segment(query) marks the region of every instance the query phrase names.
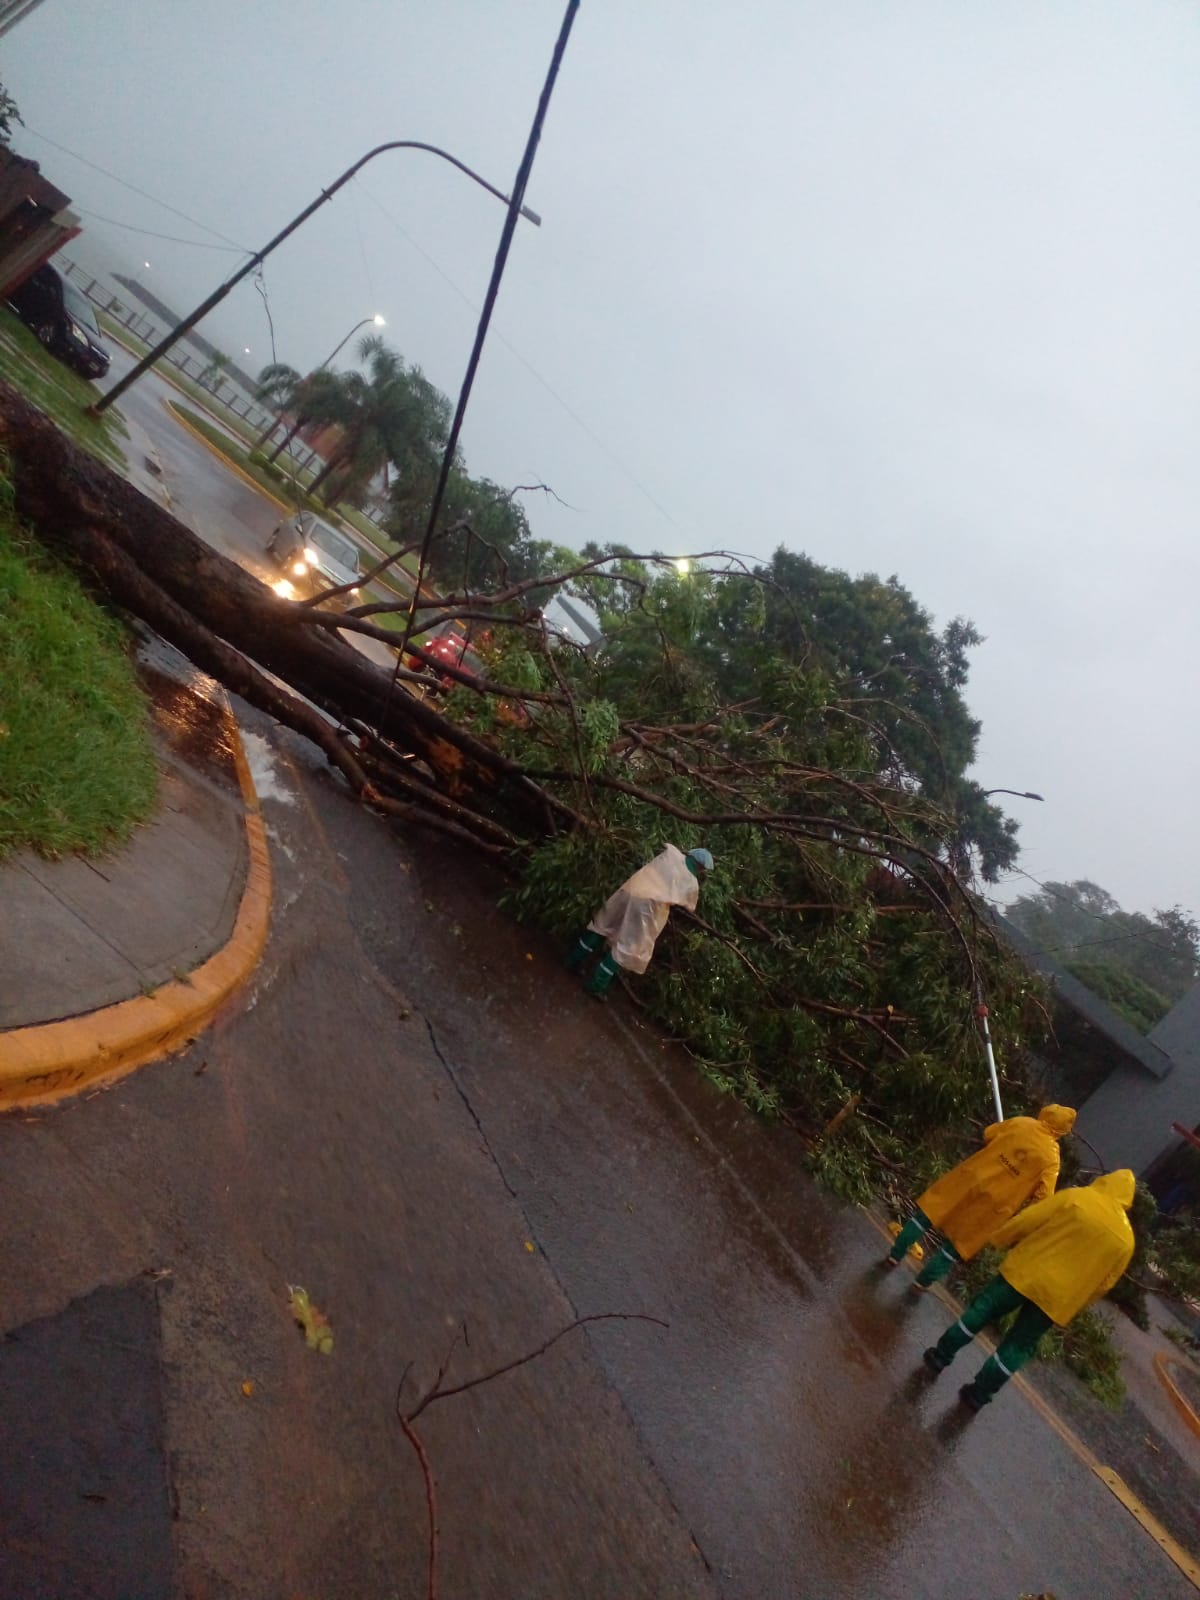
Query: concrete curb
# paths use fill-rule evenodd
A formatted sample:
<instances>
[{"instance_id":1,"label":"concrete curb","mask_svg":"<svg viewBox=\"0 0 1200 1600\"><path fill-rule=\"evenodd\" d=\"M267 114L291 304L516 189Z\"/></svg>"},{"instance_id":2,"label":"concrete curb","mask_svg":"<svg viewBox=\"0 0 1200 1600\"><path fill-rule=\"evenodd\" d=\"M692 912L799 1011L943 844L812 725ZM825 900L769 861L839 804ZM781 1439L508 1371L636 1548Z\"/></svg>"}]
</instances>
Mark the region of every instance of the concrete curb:
<instances>
[{"instance_id":1,"label":"concrete curb","mask_svg":"<svg viewBox=\"0 0 1200 1600\"><path fill-rule=\"evenodd\" d=\"M204 448L228 470L237 476L249 487L287 514L294 513L295 507L279 499L216 447L183 416L175 402L163 397L162 403L171 413L176 424L182 427Z\"/></svg>"},{"instance_id":2,"label":"concrete curb","mask_svg":"<svg viewBox=\"0 0 1200 1600\"><path fill-rule=\"evenodd\" d=\"M1200 1417L1168 1373L1169 1367L1183 1367L1186 1363L1181 1359L1160 1351L1154 1355L1154 1365L1157 1376L1186 1424L1196 1435L1200 1437Z\"/></svg>"},{"instance_id":3,"label":"concrete curb","mask_svg":"<svg viewBox=\"0 0 1200 1600\"><path fill-rule=\"evenodd\" d=\"M247 878L229 941L183 980L173 980L154 991L74 1018L0 1032L0 1112L19 1106L46 1105L105 1081L112 1081L191 1042L256 969L267 940L271 899L271 870L266 834L256 791L235 719L228 710L238 782L246 809Z\"/></svg>"}]
</instances>

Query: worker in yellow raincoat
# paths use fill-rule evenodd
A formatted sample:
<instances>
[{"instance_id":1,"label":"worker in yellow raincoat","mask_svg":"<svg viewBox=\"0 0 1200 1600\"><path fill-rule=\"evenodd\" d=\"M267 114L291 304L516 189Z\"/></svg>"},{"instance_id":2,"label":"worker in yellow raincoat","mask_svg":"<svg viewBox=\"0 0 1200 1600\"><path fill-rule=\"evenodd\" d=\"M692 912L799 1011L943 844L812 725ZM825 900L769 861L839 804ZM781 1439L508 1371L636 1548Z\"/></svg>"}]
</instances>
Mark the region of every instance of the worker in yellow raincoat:
<instances>
[{"instance_id":1,"label":"worker in yellow raincoat","mask_svg":"<svg viewBox=\"0 0 1200 1600\"><path fill-rule=\"evenodd\" d=\"M1071 1108L1050 1103L1034 1118L1020 1115L985 1128L983 1148L939 1178L918 1198L913 1216L900 1231L885 1262L895 1268L926 1231L937 1230L941 1243L918 1275L915 1284L923 1289L945 1277L956 1262L971 1260L1003 1224L1029 1201L1040 1201L1054 1192L1060 1167L1059 1140L1072 1130L1077 1113Z\"/></svg>"},{"instance_id":2,"label":"worker in yellow raincoat","mask_svg":"<svg viewBox=\"0 0 1200 1600\"><path fill-rule=\"evenodd\" d=\"M645 971L673 904L695 910L703 876L714 867L711 852L697 847L685 853L669 843L662 852L630 877L599 910L566 959L570 970L582 966L592 954L610 944L584 987L596 997L603 998L619 968L639 974Z\"/></svg>"},{"instance_id":3,"label":"worker in yellow raincoat","mask_svg":"<svg viewBox=\"0 0 1200 1600\"><path fill-rule=\"evenodd\" d=\"M1136 1194L1133 1171L1122 1169L1095 1179L1088 1187L1065 1189L1015 1215L992 1237L991 1244L1009 1251L998 1273L969 1304L961 1316L923 1356L928 1367L938 1374L983 1328L1016 1310L1016 1320L996 1351L959 1395L975 1412L991 1400L1005 1382L1033 1356L1043 1333L1053 1324L1065 1327L1082 1309L1111 1289L1128 1266L1136 1241L1127 1214Z\"/></svg>"}]
</instances>

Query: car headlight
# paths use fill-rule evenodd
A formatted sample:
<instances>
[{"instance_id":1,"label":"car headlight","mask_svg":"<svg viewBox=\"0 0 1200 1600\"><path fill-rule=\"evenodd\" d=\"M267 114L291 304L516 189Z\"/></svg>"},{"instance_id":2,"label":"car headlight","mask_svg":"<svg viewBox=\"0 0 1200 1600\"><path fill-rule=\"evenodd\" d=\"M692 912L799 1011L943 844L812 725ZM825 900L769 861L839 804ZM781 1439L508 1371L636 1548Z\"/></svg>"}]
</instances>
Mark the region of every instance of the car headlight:
<instances>
[{"instance_id":1,"label":"car headlight","mask_svg":"<svg viewBox=\"0 0 1200 1600\"><path fill-rule=\"evenodd\" d=\"M309 547L304 547L303 554L305 559L310 566L316 566L318 563L318 556L316 551Z\"/></svg>"},{"instance_id":2,"label":"car headlight","mask_svg":"<svg viewBox=\"0 0 1200 1600\"><path fill-rule=\"evenodd\" d=\"M295 597L295 586L286 578L281 578L272 583L272 589L278 597L289 600Z\"/></svg>"},{"instance_id":3,"label":"car headlight","mask_svg":"<svg viewBox=\"0 0 1200 1600\"><path fill-rule=\"evenodd\" d=\"M302 559L297 561L293 564L292 571L295 576L302 577L308 572L308 562Z\"/></svg>"},{"instance_id":4,"label":"car headlight","mask_svg":"<svg viewBox=\"0 0 1200 1600\"><path fill-rule=\"evenodd\" d=\"M79 343L85 346L88 344L87 336L79 326L73 322L69 322L68 327L70 335Z\"/></svg>"}]
</instances>

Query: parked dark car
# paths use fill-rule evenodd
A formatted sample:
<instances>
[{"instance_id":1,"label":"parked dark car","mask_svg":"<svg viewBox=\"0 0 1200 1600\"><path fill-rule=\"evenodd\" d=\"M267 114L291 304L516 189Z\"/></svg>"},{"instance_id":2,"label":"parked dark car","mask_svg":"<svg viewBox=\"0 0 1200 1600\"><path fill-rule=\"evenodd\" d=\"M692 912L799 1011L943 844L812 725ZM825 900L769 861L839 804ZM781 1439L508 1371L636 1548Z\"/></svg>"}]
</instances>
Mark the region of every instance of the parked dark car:
<instances>
[{"instance_id":1,"label":"parked dark car","mask_svg":"<svg viewBox=\"0 0 1200 1600\"><path fill-rule=\"evenodd\" d=\"M101 378L109 371L110 357L104 343L91 304L74 285L64 280L54 267L43 264L8 298L11 307L47 349L88 378Z\"/></svg>"}]
</instances>

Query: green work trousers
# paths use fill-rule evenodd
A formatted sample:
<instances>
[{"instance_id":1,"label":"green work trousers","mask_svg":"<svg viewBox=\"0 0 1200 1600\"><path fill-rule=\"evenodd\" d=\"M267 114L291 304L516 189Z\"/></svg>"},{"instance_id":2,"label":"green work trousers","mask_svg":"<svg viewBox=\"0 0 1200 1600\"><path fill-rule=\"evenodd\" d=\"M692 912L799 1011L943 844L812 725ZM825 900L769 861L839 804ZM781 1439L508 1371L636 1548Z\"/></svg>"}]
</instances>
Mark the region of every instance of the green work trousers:
<instances>
[{"instance_id":1,"label":"green work trousers","mask_svg":"<svg viewBox=\"0 0 1200 1600\"><path fill-rule=\"evenodd\" d=\"M601 950L605 952L584 985L590 994L602 997L611 985L619 969L610 951L606 948L607 942L604 936L591 930L585 930L566 958L566 965L569 970L576 970L583 966L592 955Z\"/></svg>"},{"instance_id":2,"label":"green work trousers","mask_svg":"<svg viewBox=\"0 0 1200 1600\"><path fill-rule=\"evenodd\" d=\"M926 1287L945 1278L952 1268L961 1259L953 1244L935 1231L927 1216L917 1207L913 1215L900 1231L889 1254L890 1260L901 1261L912 1247L928 1232L933 1231L939 1246L930 1257L918 1275L916 1281L921 1287Z\"/></svg>"},{"instance_id":3,"label":"green work trousers","mask_svg":"<svg viewBox=\"0 0 1200 1600\"><path fill-rule=\"evenodd\" d=\"M985 1363L973 1383L980 1400L988 1400L1034 1356L1043 1333L1052 1325L1052 1319L1040 1308L1014 1288L998 1274L988 1282L969 1304L958 1321L945 1331L935 1348L944 1366L985 1327L1016 1311L1016 1319L994 1355Z\"/></svg>"}]
</instances>

